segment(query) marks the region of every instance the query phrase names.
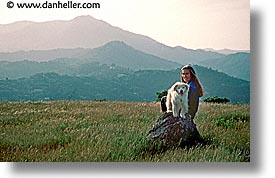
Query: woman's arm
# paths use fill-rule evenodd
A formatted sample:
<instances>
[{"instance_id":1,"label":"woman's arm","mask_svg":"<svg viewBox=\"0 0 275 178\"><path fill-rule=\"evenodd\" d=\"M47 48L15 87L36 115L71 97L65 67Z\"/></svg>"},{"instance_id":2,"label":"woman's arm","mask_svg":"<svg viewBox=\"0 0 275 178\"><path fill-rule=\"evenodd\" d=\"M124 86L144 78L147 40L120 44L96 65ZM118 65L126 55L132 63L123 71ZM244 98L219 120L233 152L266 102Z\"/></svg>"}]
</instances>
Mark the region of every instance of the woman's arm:
<instances>
[{"instance_id":1,"label":"woman's arm","mask_svg":"<svg viewBox=\"0 0 275 178\"><path fill-rule=\"evenodd\" d=\"M196 113L198 109L199 101L199 95L197 85L196 87L195 83L191 82L189 86L190 86L188 96L189 111L187 112L192 116L190 117L194 118Z\"/></svg>"}]
</instances>

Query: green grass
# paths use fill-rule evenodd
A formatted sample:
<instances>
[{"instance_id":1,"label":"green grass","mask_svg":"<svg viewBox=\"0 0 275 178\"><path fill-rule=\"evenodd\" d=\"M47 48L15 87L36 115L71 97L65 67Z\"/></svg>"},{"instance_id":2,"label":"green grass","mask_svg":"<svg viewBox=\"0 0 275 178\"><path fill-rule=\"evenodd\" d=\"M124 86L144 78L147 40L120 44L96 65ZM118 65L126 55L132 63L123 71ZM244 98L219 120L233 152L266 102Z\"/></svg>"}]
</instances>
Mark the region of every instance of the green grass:
<instances>
[{"instance_id":1,"label":"green grass","mask_svg":"<svg viewBox=\"0 0 275 178\"><path fill-rule=\"evenodd\" d=\"M58 101L54 102L0 102L0 161L18 161L22 162L29 161L83 161L87 162L108 161L142 161L189 162L246 162L250 161L250 124L249 105L217 104L202 103L199 108L195 121L197 128L204 140L204 143L180 148L175 148L163 149L159 151L152 151L150 145L146 139L146 135L156 119L161 115L159 103L142 103L97 101L89 102L83 102Z\"/></svg>"}]
</instances>

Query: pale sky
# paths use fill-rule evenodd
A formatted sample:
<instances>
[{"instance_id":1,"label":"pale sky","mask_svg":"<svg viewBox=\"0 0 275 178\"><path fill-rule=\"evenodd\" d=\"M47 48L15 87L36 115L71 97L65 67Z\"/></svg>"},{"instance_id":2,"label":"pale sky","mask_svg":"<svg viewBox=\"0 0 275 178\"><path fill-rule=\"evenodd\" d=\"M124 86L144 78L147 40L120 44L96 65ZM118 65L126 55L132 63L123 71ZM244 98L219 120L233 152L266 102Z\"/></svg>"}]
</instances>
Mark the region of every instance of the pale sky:
<instances>
[{"instance_id":1,"label":"pale sky","mask_svg":"<svg viewBox=\"0 0 275 178\"><path fill-rule=\"evenodd\" d=\"M69 20L80 15L90 15L97 19L102 20L110 24L135 33L148 36L160 42L170 46L181 46L193 49L202 49L204 48L246 50L250 50L250 7L249 0L91 0L71 0L74 2L97 2L101 5L100 9L19 9L15 6L10 9L6 7L9 0L1 0L0 5L0 24L6 24L24 20L31 21L40 22L52 20ZM46 2L46 0L12 0L14 4L20 2ZM58 0L48 0L48 2L57 2ZM68 2L68 0L59 0L61 2Z\"/></svg>"}]
</instances>

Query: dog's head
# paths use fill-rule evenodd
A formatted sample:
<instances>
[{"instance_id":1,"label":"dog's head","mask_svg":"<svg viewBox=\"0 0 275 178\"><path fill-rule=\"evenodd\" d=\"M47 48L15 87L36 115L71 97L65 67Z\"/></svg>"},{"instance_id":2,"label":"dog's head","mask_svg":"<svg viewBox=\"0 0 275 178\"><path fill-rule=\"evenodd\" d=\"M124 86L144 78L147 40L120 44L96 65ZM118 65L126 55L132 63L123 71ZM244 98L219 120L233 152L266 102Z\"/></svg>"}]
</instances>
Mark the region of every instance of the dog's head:
<instances>
[{"instance_id":1,"label":"dog's head","mask_svg":"<svg viewBox=\"0 0 275 178\"><path fill-rule=\"evenodd\" d=\"M178 94L182 96L187 93L188 93L189 87L189 85L185 83L181 82L178 82L174 84L173 88Z\"/></svg>"}]
</instances>

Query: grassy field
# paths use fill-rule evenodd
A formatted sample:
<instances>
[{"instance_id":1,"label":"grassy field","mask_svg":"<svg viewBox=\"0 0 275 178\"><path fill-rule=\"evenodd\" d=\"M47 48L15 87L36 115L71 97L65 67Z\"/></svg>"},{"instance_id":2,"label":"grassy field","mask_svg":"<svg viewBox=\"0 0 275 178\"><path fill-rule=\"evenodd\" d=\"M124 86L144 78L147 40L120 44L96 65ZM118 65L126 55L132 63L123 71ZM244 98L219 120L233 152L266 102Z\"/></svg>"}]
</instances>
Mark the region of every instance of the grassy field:
<instances>
[{"instance_id":1,"label":"grassy field","mask_svg":"<svg viewBox=\"0 0 275 178\"><path fill-rule=\"evenodd\" d=\"M249 105L217 104L212 104L202 103L195 119L198 130L203 138L204 143L180 148L172 148L159 152L152 152L147 150L148 146L146 135L156 119L161 115L159 103L102 102L99 102L58 101L54 102L0 102L0 161L11 161L15 162L36 161L56 161L60 162L67 161L93 162L106 161L126 161L175 162L250 162L250 122Z\"/></svg>"}]
</instances>

